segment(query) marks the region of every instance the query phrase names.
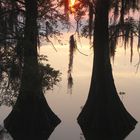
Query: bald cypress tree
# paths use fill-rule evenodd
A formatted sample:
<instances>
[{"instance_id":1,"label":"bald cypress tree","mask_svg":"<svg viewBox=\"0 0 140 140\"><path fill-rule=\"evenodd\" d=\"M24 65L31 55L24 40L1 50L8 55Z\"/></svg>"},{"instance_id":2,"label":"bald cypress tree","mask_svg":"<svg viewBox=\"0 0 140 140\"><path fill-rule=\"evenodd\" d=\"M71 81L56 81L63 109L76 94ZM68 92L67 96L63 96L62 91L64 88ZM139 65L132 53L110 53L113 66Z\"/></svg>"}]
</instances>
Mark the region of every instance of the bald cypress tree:
<instances>
[{"instance_id":1,"label":"bald cypress tree","mask_svg":"<svg viewBox=\"0 0 140 140\"><path fill-rule=\"evenodd\" d=\"M124 39L123 40L125 45L129 40L133 41L134 34L138 32L138 24L132 24L135 22L129 20L125 18L125 15L130 12L131 9L137 9L140 1L118 0L97 0L96 2L94 1L91 2L95 10L94 9L95 14L94 25L92 29L94 32L93 37L94 35L94 45L93 43L94 48L93 68L90 88L88 97L86 102L81 112L78 117L78 122L82 129L86 139L89 140L94 140L92 139L99 140L105 139L112 140L122 140L134 129L137 122L128 112L125 108L118 95L114 82L110 60L110 52L112 42L115 49L120 36ZM112 25L110 28L109 17L109 13L111 10L114 11L114 20ZM91 16L94 13L89 13L91 19L94 16ZM92 21L93 19L88 20ZM133 44L133 42L130 43Z\"/></svg>"},{"instance_id":2,"label":"bald cypress tree","mask_svg":"<svg viewBox=\"0 0 140 140\"><path fill-rule=\"evenodd\" d=\"M9 115L4 121L5 128L8 130L15 140L31 140L29 139L42 140L47 139L56 126L60 123L60 119L54 114L48 105L45 98L43 94L40 76L39 73L38 61L37 56L38 56L37 52L38 40L38 27L37 23L38 13L38 5L37 0L25 0L25 19L24 36L22 44L23 44L23 69L20 88L19 95L17 100L13 109Z\"/></svg>"}]
</instances>

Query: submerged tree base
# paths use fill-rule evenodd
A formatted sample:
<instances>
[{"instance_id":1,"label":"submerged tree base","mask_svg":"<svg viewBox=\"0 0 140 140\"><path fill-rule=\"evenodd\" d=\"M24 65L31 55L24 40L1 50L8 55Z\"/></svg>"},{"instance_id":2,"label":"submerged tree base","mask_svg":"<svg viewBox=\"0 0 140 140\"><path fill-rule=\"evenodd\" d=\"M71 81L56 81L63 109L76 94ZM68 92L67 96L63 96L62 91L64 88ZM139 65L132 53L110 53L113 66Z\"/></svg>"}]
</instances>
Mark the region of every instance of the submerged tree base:
<instances>
[{"instance_id":1,"label":"submerged tree base","mask_svg":"<svg viewBox=\"0 0 140 140\"><path fill-rule=\"evenodd\" d=\"M78 119L77 119L80 126L86 139L87 140L106 140L104 139L111 140L122 140L134 129L137 122L127 111L124 106L116 92L115 88L111 89L112 88L100 88L94 87L94 89L92 93L90 93L86 103L82 111L78 117Z\"/></svg>"},{"instance_id":2,"label":"submerged tree base","mask_svg":"<svg viewBox=\"0 0 140 140\"><path fill-rule=\"evenodd\" d=\"M4 125L5 127L15 140L47 140L57 125L61 122L59 118L54 114L48 105L45 98L43 94L42 93L40 97L30 97L28 96L25 98L24 99L19 97L17 102L14 108L11 112L9 116L4 120Z\"/></svg>"}]
</instances>

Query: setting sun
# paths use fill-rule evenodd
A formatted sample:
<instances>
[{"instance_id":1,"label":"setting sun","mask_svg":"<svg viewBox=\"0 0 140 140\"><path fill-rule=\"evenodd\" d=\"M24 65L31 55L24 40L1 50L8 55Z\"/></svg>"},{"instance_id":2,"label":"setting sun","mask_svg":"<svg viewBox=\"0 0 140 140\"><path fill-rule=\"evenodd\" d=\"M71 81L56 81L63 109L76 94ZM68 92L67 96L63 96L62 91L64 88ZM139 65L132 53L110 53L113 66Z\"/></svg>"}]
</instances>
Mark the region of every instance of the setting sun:
<instances>
[{"instance_id":1,"label":"setting sun","mask_svg":"<svg viewBox=\"0 0 140 140\"><path fill-rule=\"evenodd\" d=\"M76 12L75 11L74 7L75 3L76 0L70 0L69 2L70 6L69 4L70 12L72 13Z\"/></svg>"},{"instance_id":2,"label":"setting sun","mask_svg":"<svg viewBox=\"0 0 140 140\"><path fill-rule=\"evenodd\" d=\"M75 0L70 0L70 7L73 7L75 3Z\"/></svg>"}]
</instances>

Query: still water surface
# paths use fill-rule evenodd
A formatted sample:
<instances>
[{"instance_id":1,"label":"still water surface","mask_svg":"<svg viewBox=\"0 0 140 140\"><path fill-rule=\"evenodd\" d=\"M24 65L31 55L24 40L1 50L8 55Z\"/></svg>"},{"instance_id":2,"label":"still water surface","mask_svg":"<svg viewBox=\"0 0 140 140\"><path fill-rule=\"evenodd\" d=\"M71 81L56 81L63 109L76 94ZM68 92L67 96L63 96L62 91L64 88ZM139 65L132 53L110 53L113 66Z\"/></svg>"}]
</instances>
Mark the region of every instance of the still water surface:
<instances>
[{"instance_id":1,"label":"still water surface","mask_svg":"<svg viewBox=\"0 0 140 140\"><path fill-rule=\"evenodd\" d=\"M81 106L83 106L85 102L87 97L90 84L91 73L92 69L92 61L93 55L91 54L92 50L88 49L90 47L84 46L79 49L90 56L84 56L77 52L74 57L73 76L74 81L74 85L72 90L72 94L69 93L67 89L67 78L68 56L68 46L64 47L57 47L58 52L54 54L54 50L48 47L43 49L42 53L47 54L50 62L55 68L59 69L63 73L62 77L62 81L59 86L53 89L55 90L46 93L46 97L50 105L56 114L61 118L62 122L55 130L51 136L49 140L84 140L81 130L77 123L76 119L78 115L81 110ZM139 95L140 89L140 69L136 74L136 68L135 66L139 59L138 56L137 51L134 51L133 63L130 64L130 53L128 49L126 53L123 48L118 48L114 62L112 62L114 78L118 92L122 91L126 93L126 94L120 97L128 111L140 122L140 93ZM140 124L138 123L135 130L125 139L127 140L140 140Z\"/></svg>"},{"instance_id":2,"label":"still water surface","mask_svg":"<svg viewBox=\"0 0 140 140\"><path fill-rule=\"evenodd\" d=\"M58 116L62 121L62 122L54 131L48 140L84 140L81 130L77 123L76 119L81 110L81 108L84 104L86 100L88 93L90 82L92 67L92 61L93 57L92 50L88 47L84 45L80 50L89 56L85 56L77 52L74 56L74 60L73 73L72 73L74 81L73 89L72 90L72 95L67 88L67 72L69 56L69 50L68 46L57 46L57 53L51 46L45 45L40 48L40 53L48 56L49 62L54 68L60 70L62 73L62 81L55 87L54 87L53 91L46 91L45 96L49 104L52 109ZM138 56L137 51L134 51L133 61L130 65L130 53L128 49L126 53L123 48L118 48L116 54L114 63L112 62L114 78L118 92L122 91L126 93L125 95L121 95L120 97L128 111L129 111L139 123L140 119L140 107L139 109L140 103L140 70L136 73L136 65L139 59ZM125 139L127 140L140 140L140 124L138 123L135 130ZM0 124L2 124L3 119L7 116L11 108L3 106L0 109Z\"/></svg>"}]
</instances>

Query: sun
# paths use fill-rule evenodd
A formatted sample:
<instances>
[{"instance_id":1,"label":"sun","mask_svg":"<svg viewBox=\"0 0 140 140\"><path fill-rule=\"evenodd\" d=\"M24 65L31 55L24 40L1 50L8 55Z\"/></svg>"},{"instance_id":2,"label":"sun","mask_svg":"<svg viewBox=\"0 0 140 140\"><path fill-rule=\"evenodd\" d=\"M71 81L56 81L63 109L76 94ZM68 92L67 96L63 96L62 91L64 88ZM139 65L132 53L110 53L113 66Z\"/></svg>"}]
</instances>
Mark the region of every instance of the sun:
<instances>
[{"instance_id":1,"label":"sun","mask_svg":"<svg viewBox=\"0 0 140 140\"><path fill-rule=\"evenodd\" d=\"M75 0L70 0L70 7L73 7L75 3Z\"/></svg>"},{"instance_id":2,"label":"sun","mask_svg":"<svg viewBox=\"0 0 140 140\"><path fill-rule=\"evenodd\" d=\"M69 5L70 11L71 13L75 13L75 7L74 9L75 3L76 0L69 0Z\"/></svg>"}]
</instances>

